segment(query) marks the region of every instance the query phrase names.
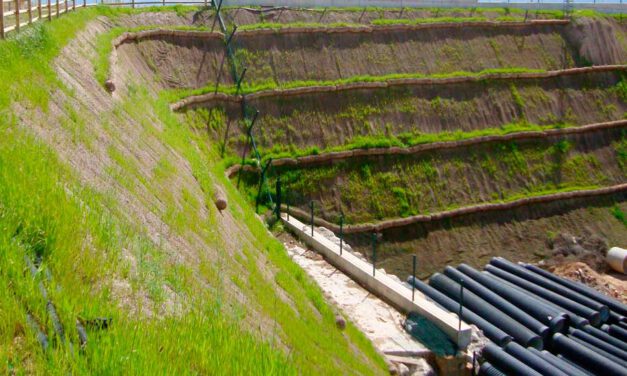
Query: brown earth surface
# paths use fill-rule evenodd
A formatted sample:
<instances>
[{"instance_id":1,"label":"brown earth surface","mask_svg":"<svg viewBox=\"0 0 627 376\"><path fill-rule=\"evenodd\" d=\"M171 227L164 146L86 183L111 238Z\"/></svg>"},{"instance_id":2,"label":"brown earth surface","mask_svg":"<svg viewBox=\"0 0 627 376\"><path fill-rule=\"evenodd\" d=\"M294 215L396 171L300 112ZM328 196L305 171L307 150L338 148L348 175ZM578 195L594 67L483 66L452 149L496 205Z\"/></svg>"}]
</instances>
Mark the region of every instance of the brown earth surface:
<instances>
[{"instance_id":1,"label":"brown earth surface","mask_svg":"<svg viewBox=\"0 0 627 376\"><path fill-rule=\"evenodd\" d=\"M613 88L619 81L619 73L588 73L540 80L534 79L512 81L490 80L458 84L405 86L380 89L364 89L304 94L286 97L269 96L249 100L249 104L260 111L254 132L259 147L279 151L316 146L321 149L345 144L360 136L397 136L404 133L432 133L481 130L487 128L498 128L507 124L522 121L543 125L553 125L559 122L580 125L622 119L627 109L627 104ZM222 140L228 126L230 147L238 153L242 150L244 141L239 104L222 102L206 105L224 107L227 124L212 129L215 139ZM205 121L199 113L199 123Z\"/></svg>"}]
</instances>

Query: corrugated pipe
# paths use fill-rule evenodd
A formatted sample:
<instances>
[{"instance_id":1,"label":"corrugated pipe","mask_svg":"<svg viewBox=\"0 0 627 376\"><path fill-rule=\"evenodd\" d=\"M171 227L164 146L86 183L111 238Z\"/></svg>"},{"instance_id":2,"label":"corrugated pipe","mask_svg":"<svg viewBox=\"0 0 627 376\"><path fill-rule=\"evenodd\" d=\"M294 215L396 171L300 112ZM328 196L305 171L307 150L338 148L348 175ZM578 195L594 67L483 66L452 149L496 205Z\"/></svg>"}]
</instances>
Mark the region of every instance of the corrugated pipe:
<instances>
[{"instance_id":1,"label":"corrugated pipe","mask_svg":"<svg viewBox=\"0 0 627 376\"><path fill-rule=\"evenodd\" d=\"M588 307L599 312L600 316L601 322L605 322L608 320L610 311L607 305L601 303L595 300L582 295L558 283L530 271L523 267L500 257L493 257L489 263L495 266L519 277L544 288L552 291L573 301Z\"/></svg>"},{"instance_id":2,"label":"corrugated pipe","mask_svg":"<svg viewBox=\"0 0 627 376\"><path fill-rule=\"evenodd\" d=\"M627 352L590 334L578 329L572 329L572 327L569 331L570 336L573 337L578 338L607 352L618 357L622 359L627 359Z\"/></svg>"},{"instance_id":3,"label":"corrugated pipe","mask_svg":"<svg viewBox=\"0 0 627 376\"><path fill-rule=\"evenodd\" d=\"M48 349L49 345L48 338L46 334L42 331L40 326L34 317L29 313L27 313L27 322L31 328L35 331L37 338L37 339L41 346L44 352Z\"/></svg>"},{"instance_id":4,"label":"corrugated pipe","mask_svg":"<svg viewBox=\"0 0 627 376\"><path fill-rule=\"evenodd\" d=\"M465 307L463 307L461 316L464 321L475 325L481 329L487 338L499 345L505 345L513 340L513 338L502 330L491 324L470 310ZM407 281L410 285L412 284L419 290L449 311L457 313L460 307L459 303L451 299L425 283L410 276Z\"/></svg>"},{"instance_id":5,"label":"corrugated pipe","mask_svg":"<svg viewBox=\"0 0 627 376\"><path fill-rule=\"evenodd\" d=\"M486 361L481 364L478 375L483 376L507 376L506 374L495 367L491 364Z\"/></svg>"},{"instance_id":6,"label":"corrugated pipe","mask_svg":"<svg viewBox=\"0 0 627 376\"><path fill-rule=\"evenodd\" d=\"M522 344L526 347L530 346L539 349L543 349L543 341L541 337L532 331L511 318L496 307L490 304L476 295L471 291L464 291L463 298L463 304L488 322L512 336L514 340ZM436 272L429 280L430 285L446 295L456 301L460 301L460 295L461 285L444 275Z\"/></svg>"},{"instance_id":7,"label":"corrugated pipe","mask_svg":"<svg viewBox=\"0 0 627 376\"><path fill-rule=\"evenodd\" d=\"M484 349L482 354L490 363L502 370L508 375L527 376L541 376L541 374L506 352L499 347L492 343L488 343Z\"/></svg>"},{"instance_id":8,"label":"corrugated pipe","mask_svg":"<svg viewBox=\"0 0 627 376\"><path fill-rule=\"evenodd\" d=\"M613 362L622 366L627 370L627 361L622 360L621 358L614 355L584 340L575 337L569 336L568 338L578 343L582 346L600 355Z\"/></svg>"},{"instance_id":9,"label":"corrugated pipe","mask_svg":"<svg viewBox=\"0 0 627 376\"><path fill-rule=\"evenodd\" d=\"M492 265L486 265L485 270L490 273L508 281L526 290L534 293L539 296L544 298L553 303L587 319L592 325L597 326L601 323L601 316L599 312L569 299L544 288Z\"/></svg>"},{"instance_id":10,"label":"corrugated pipe","mask_svg":"<svg viewBox=\"0 0 627 376\"><path fill-rule=\"evenodd\" d=\"M486 272L481 273L493 279L496 282L507 286L526 295L535 300L537 304L541 304L551 309L561 312L566 315L570 326L574 326L578 328L581 328L585 326L589 326L590 324L588 320L570 311L551 302L546 299L539 296L514 284L509 281L496 276Z\"/></svg>"},{"instance_id":11,"label":"corrugated pipe","mask_svg":"<svg viewBox=\"0 0 627 376\"><path fill-rule=\"evenodd\" d=\"M470 277L487 288L498 294L513 304L524 310L538 320L547 325L555 332L557 328L564 328L567 322L567 315L562 312L538 303L535 299L520 291L498 282L488 276L477 271L471 267L465 264L461 264L457 269Z\"/></svg>"},{"instance_id":12,"label":"corrugated pipe","mask_svg":"<svg viewBox=\"0 0 627 376\"><path fill-rule=\"evenodd\" d=\"M518 343L512 342L504 347L505 352L511 355L531 368L539 372L545 376L569 376L568 374L555 367L551 364L545 361L540 357L532 353Z\"/></svg>"},{"instance_id":13,"label":"corrugated pipe","mask_svg":"<svg viewBox=\"0 0 627 376\"><path fill-rule=\"evenodd\" d=\"M591 376L595 376L595 374L586 369L572 361L562 355L557 355L556 357L561 361L579 370L579 371ZM545 351L542 352L545 353Z\"/></svg>"},{"instance_id":14,"label":"corrugated pipe","mask_svg":"<svg viewBox=\"0 0 627 376\"><path fill-rule=\"evenodd\" d=\"M585 332L590 334L625 351L627 351L627 344L619 339L614 337L603 331L597 328L592 327L588 325L581 328Z\"/></svg>"},{"instance_id":15,"label":"corrugated pipe","mask_svg":"<svg viewBox=\"0 0 627 376\"><path fill-rule=\"evenodd\" d=\"M534 265L524 264L525 268L565 286L579 293L595 300L603 304L608 306L610 310L622 316L627 316L627 305L624 304L616 300L606 296L591 288L582 284L559 277Z\"/></svg>"},{"instance_id":16,"label":"corrugated pipe","mask_svg":"<svg viewBox=\"0 0 627 376\"><path fill-rule=\"evenodd\" d=\"M453 280L459 283L463 279L465 288L472 292L497 308L512 318L542 337L543 339L549 339L551 331L548 327L510 302L488 289L470 277L452 267L448 266L444 270L444 274ZM561 327L556 327L554 331L558 332L564 329Z\"/></svg>"},{"instance_id":17,"label":"corrugated pipe","mask_svg":"<svg viewBox=\"0 0 627 376\"><path fill-rule=\"evenodd\" d=\"M560 333L556 333L553 337L553 343L557 352L564 355L570 360L595 373L602 375L627 376L627 369L620 365L602 356L590 349L583 346L575 341Z\"/></svg>"},{"instance_id":18,"label":"corrugated pipe","mask_svg":"<svg viewBox=\"0 0 627 376\"><path fill-rule=\"evenodd\" d=\"M533 354L542 359L542 361L546 362L550 364L564 372L570 376L590 376L590 374L585 372L574 366L568 363L561 360L554 355L546 351L540 351L532 348L527 349Z\"/></svg>"},{"instance_id":19,"label":"corrugated pipe","mask_svg":"<svg viewBox=\"0 0 627 376\"><path fill-rule=\"evenodd\" d=\"M603 327L607 327L607 330L604 329L605 331L614 337L622 341L627 343L627 329L617 325L606 325Z\"/></svg>"}]
</instances>

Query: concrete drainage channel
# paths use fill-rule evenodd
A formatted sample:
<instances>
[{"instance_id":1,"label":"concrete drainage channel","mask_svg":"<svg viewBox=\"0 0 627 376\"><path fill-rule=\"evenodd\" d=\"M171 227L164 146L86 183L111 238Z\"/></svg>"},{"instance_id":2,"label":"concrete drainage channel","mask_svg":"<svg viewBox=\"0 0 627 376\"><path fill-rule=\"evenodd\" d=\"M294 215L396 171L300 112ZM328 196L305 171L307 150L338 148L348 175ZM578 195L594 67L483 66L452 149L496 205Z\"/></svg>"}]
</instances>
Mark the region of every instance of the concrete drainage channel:
<instances>
[{"instance_id":1,"label":"concrete drainage channel","mask_svg":"<svg viewBox=\"0 0 627 376\"><path fill-rule=\"evenodd\" d=\"M431 366L443 374L461 374L469 372L468 361L472 364L472 372L484 375L627 375L627 305L606 296L584 285L564 279L533 265L512 263L502 258L494 257L482 272L463 264L456 268L448 266L443 273L433 274L428 284L409 276L408 285L380 270L376 276L371 275L372 265L350 252L341 254L331 232L323 228L316 229L284 214L281 218L286 227L302 241L322 255L326 261L315 262L315 256L296 246L287 244L291 257L319 283L328 297L336 303L392 362L398 363L405 373L426 374L433 372ZM439 328L459 349L466 350L461 356L444 358L438 356L426 346L408 336L401 327L402 316L399 312L406 313L417 312ZM476 326L487 338L487 344L472 344L469 349L471 329L465 322ZM417 289L419 295L412 299L411 284ZM364 288L349 283L349 277ZM377 296L380 300L369 296L364 289ZM364 296L363 300L355 302L355 296ZM381 310L387 311L387 315L380 315ZM334 267L346 274L338 273Z\"/></svg>"},{"instance_id":2,"label":"concrete drainage channel","mask_svg":"<svg viewBox=\"0 0 627 376\"><path fill-rule=\"evenodd\" d=\"M289 255L315 279L329 298L334 301L369 338L401 374L433 374L435 368L442 374L464 374L468 372L467 363L472 357L472 350L468 352L464 351L473 348L471 327L459 319L457 315L446 311L417 291L413 295L411 287L403 283L396 277L378 269L373 277L373 266L345 248L340 253L340 246L332 240L332 233L323 229L314 229L292 217L282 214L282 220L286 227L302 241L324 257L326 262L316 263L315 258L299 247L287 243ZM429 335L441 335L447 339L453 348L462 350L456 357L434 351L410 336L403 328L403 313L407 314L416 312L439 328L434 330ZM361 295L361 300L355 301Z\"/></svg>"}]
</instances>

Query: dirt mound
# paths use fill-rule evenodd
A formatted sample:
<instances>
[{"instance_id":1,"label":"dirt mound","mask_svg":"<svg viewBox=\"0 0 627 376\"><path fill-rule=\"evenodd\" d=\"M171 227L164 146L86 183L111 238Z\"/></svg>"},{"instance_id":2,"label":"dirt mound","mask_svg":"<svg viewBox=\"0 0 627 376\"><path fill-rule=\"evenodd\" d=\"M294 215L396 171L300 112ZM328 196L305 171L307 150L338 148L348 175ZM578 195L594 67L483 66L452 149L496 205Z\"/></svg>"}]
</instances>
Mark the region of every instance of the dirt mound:
<instances>
[{"instance_id":1,"label":"dirt mound","mask_svg":"<svg viewBox=\"0 0 627 376\"><path fill-rule=\"evenodd\" d=\"M616 273L611 273L599 272L592 267L586 262L569 262L558 266L553 267L551 271L556 274L574 281L585 284L607 295L627 304L627 279L624 275L620 275Z\"/></svg>"}]
</instances>

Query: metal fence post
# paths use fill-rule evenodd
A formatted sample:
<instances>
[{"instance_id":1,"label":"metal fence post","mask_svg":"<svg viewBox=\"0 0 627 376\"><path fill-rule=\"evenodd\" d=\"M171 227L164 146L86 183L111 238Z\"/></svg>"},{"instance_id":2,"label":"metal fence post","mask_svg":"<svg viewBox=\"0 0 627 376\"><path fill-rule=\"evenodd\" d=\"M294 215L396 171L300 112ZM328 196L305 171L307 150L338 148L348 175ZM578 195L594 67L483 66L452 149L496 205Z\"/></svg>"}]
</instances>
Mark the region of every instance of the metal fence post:
<instances>
[{"instance_id":1,"label":"metal fence post","mask_svg":"<svg viewBox=\"0 0 627 376\"><path fill-rule=\"evenodd\" d=\"M277 176L276 187L276 212L277 220L280 220L281 208L281 203L282 199L281 194L281 181L280 176L281 175Z\"/></svg>"},{"instance_id":2,"label":"metal fence post","mask_svg":"<svg viewBox=\"0 0 627 376\"><path fill-rule=\"evenodd\" d=\"M415 290L416 272L416 255L413 255L413 263L412 278L413 276L412 285L412 302L414 301L415 295Z\"/></svg>"},{"instance_id":3,"label":"metal fence post","mask_svg":"<svg viewBox=\"0 0 627 376\"><path fill-rule=\"evenodd\" d=\"M376 233L373 232L371 236L372 242L372 271L373 277L375 276L376 264L376 244L377 240L376 237Z\"/></svg>"},{"instance_id":4,"label":"metal fence post","mask_svg":"<svg viewBox=\"0 0 627 376\"><path fill-rule=\"evenodd\" d=\"M41 4L42 0L37 0L37 8L38 14L38 18L40 21L42 17L42 13Z\"/></svg>"},{"instance_id":5,"label":"metal fence post","mask_svg":"<svg viewBox=\"0 0 627 376\"><path fill-rule=\"evenodd\" d=\"M287 218L288 223L290 219L290 206L289 195L289 191L286 186L285 193L285 199L287 208L286 212Z\"/></svg>"},{"instance_id":6,"label":"metal fence post","mask_svg":"<svg viewBox=\"0 0 627 376\"><path fill-rule=\"evenodd\" d=\"M462 316L463 304L464 281L465 280L462 279L464 278L460 279L460 292L459 309L458 316L459 320L458 329L458 336L461 331Z\"/></svg>"},{"instance_id":7,"label":"metal fence post","mask_svg":"<svg viewBox=\"0 0 627 376\"><path fill-rule=\"evenodd\" d=\"M342 255L343 249L343 232L344 216L342 213L340 216L340 256Z\"/></svg>"},{"instance_id":8,"label":"metal fence post","mask_svg":"<svg viewBox=\"0 0 627 376\"><path fill-rule=\"evenodd\" d=\"M51 0L47 0L47 15L48 21L51 21L52 17L51 10Z\"/></svg>"},{"instance_id":9,"label":"metal fence post","mask_svg":"<svg viewBox=\"0 0 627 376\"><path fill-rule=\"evenodd\" d=\"M310 201L310 205L311 221L311 236L314 237L314 200Z\"/></svg>"},{"instance_id":10,"label":"metal fence post","mask_svg":"<svg viewBox=\"0 0 627 376\"><path fill-rule=\"evenodd\" d=\"M60 15L60 6L59 2L62 0L56 0L55 4L56 10L56 17L58 18Z\"/></svg>"},{"instance_id":11,"label":"metal fence post","mask_svg":"<svg viewBox=\"0 0 627 376\"><path fill-rule=\"evenodd\" d=\"M32 0L27 0L27 4L28 8L27 12L28 14L28 23L31 24L32 24Z\"/></svg>"}]
</instances>

